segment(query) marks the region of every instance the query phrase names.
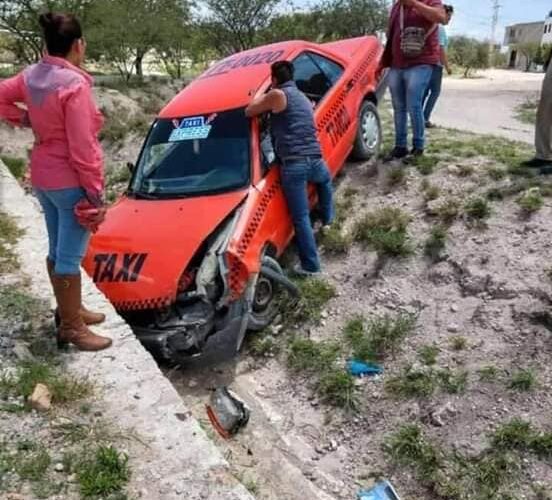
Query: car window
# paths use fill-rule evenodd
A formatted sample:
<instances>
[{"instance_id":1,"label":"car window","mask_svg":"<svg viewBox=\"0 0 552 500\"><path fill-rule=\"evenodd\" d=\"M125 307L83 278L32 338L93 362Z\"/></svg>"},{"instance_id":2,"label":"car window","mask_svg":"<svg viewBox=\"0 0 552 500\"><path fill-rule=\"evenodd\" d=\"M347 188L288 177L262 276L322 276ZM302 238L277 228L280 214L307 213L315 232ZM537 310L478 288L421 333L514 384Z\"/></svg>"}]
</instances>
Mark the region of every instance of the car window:
<instances>
[{"instance_id":1,"label":"car window","mask_svg":"<svg viewBox=\"0 0 552 500\"><path fill-rule=\"evenodd\" d=\"M309 53L310 56L317 65L324 73L333 86L343 74L344 70L340 65L323 56L313 53Z\"/></svg>"},{"instance_id":2,"label":"car window","mask_svg":"<svg viewBox=\"0 0 552 500\"><path fill-rule=\"evenodd\" d=\"M262 176L264 177L268 172L272 164L276 161L276 157L273 145L272 137L270 131L270 114L266 114L259 117L260 148L261 156Z\"/></svg>"},{"instance_id":3,"label":"car window","mask_svg":"<svg viewBox=\"0 0 552 500\"><path fill-rule=\"evenodd\" d=\"M293 62L295 71L294 78L298 88L310 98L316 102L320 101L331 87L331 82L320 68L307 53L303 53L296 58Z\"/></svg>"},{"instance_id":4,"label":"car window","mask_svg":"<svg viewBox=\"0 0 552 500\"><path fill-rule=\"evenodd\" d=\"M153 197L185 196L216 193L238 189L246 185L250 175L249 136L249 123L242 108L203 116L181 117L174 119L158 119L152 128L140 157L132 184L132 192Z\"/></svg>"}]
</instances>

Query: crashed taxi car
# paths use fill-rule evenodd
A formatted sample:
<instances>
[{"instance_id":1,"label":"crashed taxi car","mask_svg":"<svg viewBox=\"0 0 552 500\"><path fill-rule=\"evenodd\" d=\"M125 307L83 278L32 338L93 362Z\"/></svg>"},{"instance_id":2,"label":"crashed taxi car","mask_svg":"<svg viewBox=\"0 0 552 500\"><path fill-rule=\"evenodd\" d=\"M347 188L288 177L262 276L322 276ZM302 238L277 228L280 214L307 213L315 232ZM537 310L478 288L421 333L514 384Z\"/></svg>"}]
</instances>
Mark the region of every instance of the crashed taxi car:
<instances>
[{"instance_id":1,"label":"crashed taxi car","mask_svg":"<svg viewBox=\"0 0 552 500\"><path fill-rule=\"evenodd\" d=\"M294 286L286 277L277 261L293 237L293 225L283 196L275 157L270 138L269 117L245 118L244 109L254 97L270 89L270 64L278 60L293 61L297 86L312 100L323 154L333 176L337 174L350 156L362 160L377 154L381 141L381 130L377 107L378 84L376 70L383 50L376 37L362 37L324 44L316 44L300 41L277 43L236 54L215 64L181 91L160 113L149 131L125 195L110 208L105 222L93 237L83 266L122 316L126 319L141 342L160 358L180 363L199 358L233 355L239 350L246 331L262 329L272 321L277 312L276 291L282 288L294 293ZM314 208L316 196L314 188L309 195Z\"/></svg>"}]
</instances>

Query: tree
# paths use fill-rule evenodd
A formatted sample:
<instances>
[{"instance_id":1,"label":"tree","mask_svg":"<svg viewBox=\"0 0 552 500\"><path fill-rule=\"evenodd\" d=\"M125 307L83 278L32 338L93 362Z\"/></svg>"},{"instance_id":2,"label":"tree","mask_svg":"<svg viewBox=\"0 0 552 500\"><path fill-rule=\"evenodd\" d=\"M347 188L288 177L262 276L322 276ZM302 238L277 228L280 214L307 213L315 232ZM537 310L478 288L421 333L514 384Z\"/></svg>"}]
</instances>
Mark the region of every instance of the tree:
<instances>
[{"instance_id":1,"label":"tree","mask_svg":"<svg viewBox=\"0 0 552 500\"><path fill-rule=\"evenodd\" d=\"M143 75L143 61L146 54L153 49L162 49L170 45L170 37L175 36L176 31L185 29L185 24L189 17L189 4L184 0L95 0L90 18L91 26L90 40L91 54L97 59L103 58L114 65L119 72L128 81L134 72L140 79Z\"/></svg>"},{"instance_id":2,"label":"tree","mask_svg":"<svg viewBox=\"0 0 552 500\"><path fill-rule=\"evenodd\" d=\"M43 49L42 35L38 20L39 15L44 12L51 11L71 12L84 21L93 1L94 0L1 0L0 5L0 29L6 30L10 35L10 44L9 48L16 56L19 61L30 63L40 59Z\"/></svg>"},{"instance_id":3,"label":"tree","mask_svg":"<svg viewBox=\"0 0 552 500\"><path fill-rule=\"evenodd\" d=\"M487 68L489 65L489 44L486 42L482 42L475 39L464 36L451 37L448 52L448 56L450 61L464 69L464 77L468 78L473 70Z\"/></svg>"},{"instance_id":4,"label":"tree","mask_svg":"<svg viewBox=\"0 0 552 500\"><path fill-rule=\"evenodd\" d=\"M208 38L210 44L222 55L227 55L252 48L257 44L259 33L267 28L275 16L277 8L282 0L205 0L204 5L209 12L201 24L202 31Z\"/></svg>"}]
</instances>

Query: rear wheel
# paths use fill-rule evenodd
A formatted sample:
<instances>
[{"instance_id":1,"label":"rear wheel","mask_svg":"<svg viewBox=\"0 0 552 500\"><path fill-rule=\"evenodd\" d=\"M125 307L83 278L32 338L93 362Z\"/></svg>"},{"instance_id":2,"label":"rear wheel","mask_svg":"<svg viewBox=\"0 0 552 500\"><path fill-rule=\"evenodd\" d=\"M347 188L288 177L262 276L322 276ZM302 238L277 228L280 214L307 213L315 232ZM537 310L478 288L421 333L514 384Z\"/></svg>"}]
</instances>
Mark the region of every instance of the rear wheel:
<instances>
[{"instance_id":1,"label":"rear wheel","mask_svg":"<svg viewBox=\"0 0 552 500\"><path fill-rule=\"evenodd\" d=\"M382 138L381 122L376 105L372 102L368 101L364 101L359 112L359 116L357 134L352 153L353 160L367 160L378 155L381 146Z\"/></svg>"}]
</instances>

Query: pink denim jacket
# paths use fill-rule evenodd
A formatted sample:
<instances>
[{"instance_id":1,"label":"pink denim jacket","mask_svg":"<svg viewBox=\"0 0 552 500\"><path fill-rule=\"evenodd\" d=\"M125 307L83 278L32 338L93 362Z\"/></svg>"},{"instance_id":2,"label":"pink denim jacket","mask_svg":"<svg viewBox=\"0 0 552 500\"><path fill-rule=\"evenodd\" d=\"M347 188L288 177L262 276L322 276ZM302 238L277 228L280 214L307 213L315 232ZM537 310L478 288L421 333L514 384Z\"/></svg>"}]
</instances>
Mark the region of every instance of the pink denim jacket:
<instances>
[{"instance_id":1,"label":"pink denim jacket","mask_svg":"<svg viewBox=\"0 0 552 500\"><path fill-rule=\"evenodd\" d=\"M45 56L40 62L29 67L14 77L0 82L0 117L15 126L30 126L36 138L31 157L31 181L34 187L47 190L82 187L93 204L100 204L103 197L104 186L103 165L103 153L97 136L103 125L103 118L93 101L92 92L92 78L85 72L62 58ZM20 106L26 107L27 112Z\"/></svg>"}]
</instances>

